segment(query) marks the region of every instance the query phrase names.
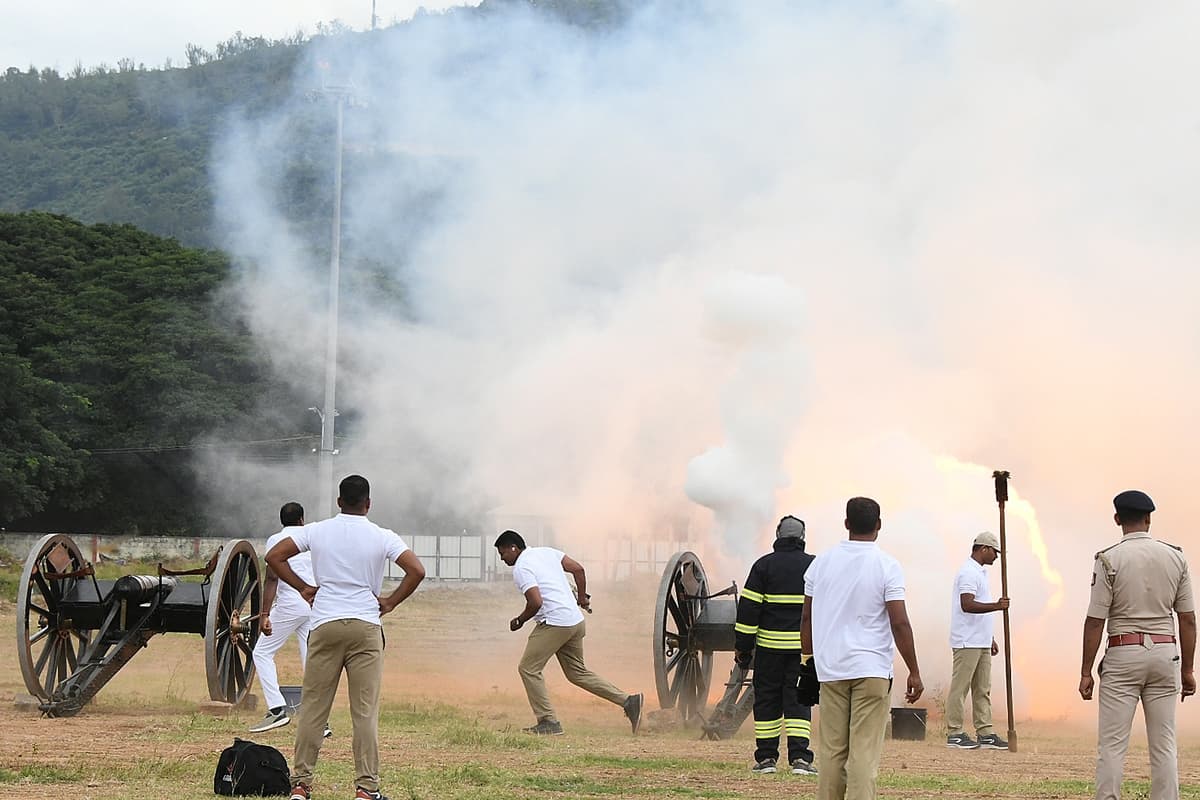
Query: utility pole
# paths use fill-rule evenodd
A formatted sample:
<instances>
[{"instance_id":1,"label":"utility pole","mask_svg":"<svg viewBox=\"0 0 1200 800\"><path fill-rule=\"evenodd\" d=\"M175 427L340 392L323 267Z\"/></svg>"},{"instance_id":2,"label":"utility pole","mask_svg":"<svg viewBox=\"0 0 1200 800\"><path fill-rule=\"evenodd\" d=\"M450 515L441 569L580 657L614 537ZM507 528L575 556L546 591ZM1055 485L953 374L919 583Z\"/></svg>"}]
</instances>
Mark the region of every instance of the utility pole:
<instances>
[{"instance_id":1,"label":"utility pole","mask_svg":"<svg viewBox=\"0 0 1200 800\"><path fill-rule=\"evenodd\" d=\"M372 31L376 30L377 23L376 6L376 0L372 0L371 27Z\"/></svg>"},{"instance_id":2,"label":"utility pole","mask_svg":"<svg viewBox=\"0 0 1200 800\"><path fill-rule=\"evenodd\" d=\"M337 452L335 434L335 421L337 414L335 400L337 365L341 212L342 190L343 123L344 109L350 96L349 87L327 86L320 91L334 97L336 105L336 127L333 212L325 368L325 379L323 409L317 411L322 424L318 469L319 495L319 513L337 514L337 509L334 502L334 480L333 459Z\"/></svg>"}]
</instances>

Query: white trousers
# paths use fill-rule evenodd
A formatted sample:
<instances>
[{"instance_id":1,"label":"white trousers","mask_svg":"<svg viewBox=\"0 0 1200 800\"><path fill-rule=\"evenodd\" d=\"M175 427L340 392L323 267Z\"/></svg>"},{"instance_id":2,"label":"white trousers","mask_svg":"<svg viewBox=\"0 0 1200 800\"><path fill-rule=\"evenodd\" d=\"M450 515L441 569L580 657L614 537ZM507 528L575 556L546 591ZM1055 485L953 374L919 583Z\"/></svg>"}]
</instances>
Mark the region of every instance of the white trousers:
<instances>
[{"instance_id":1,"label":"white trousers","mask_svg":"<svg viewBox=\"0 0 1200 800\"><path fill-rule=\"evenodd\" d=\"M253 651L253 659L266 705L268 710L286 705L279 687L275 658L276 653L281 649L291 635L295 634L299 648L299 653L302 669L306 661L310 626L310 615L306 613L297 615L274 607L269 614L273 632L269 635L260 635Z\"/></svg>"}]
</instances>

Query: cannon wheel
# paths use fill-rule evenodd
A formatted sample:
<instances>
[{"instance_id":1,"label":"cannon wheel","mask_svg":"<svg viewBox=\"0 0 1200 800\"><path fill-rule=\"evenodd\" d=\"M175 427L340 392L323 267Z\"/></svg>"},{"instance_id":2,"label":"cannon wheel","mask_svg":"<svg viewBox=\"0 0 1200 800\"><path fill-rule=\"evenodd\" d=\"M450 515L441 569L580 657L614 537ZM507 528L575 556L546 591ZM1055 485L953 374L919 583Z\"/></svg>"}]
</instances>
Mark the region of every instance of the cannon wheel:
<instances>
[{"instance_id":1,"label":"cannon wheel","mask_svg":"<svg viewBox=\"0 0 1200 800\"><path fill-rule=\"evenodd\" d=\"M211 577L212 589L207 599L205 645L206 672L211 699L238 704L250 689L254 673L252 652L259 635L261 604L259 565L253 546L247 540L231 540L224 545Z\"/></svg>"},{"instance_id":2,"label":"cannon wheel","mask_svg":"<svg viewBox=\"0 0 1200 800\"><path fill-rule=\"evenodd\" d=\"M57 687L77 670L80 656L88 647L91 631L75 629L72 620L59 618L59 604L81 578L71 578L47 580L44 576L49 573L69 573L83 569L86 564L78 547L70 537L62 534L51 534L42 538L31 552L24 566L17 594L17 653L24 682L29 692L44 701L49 701Z\"/></svg>"},{"instance_id":3,"label":"cannon wheel","mask_svg":"<svg viewBox=\"0 0 1200 800\"><path fill-rule=\"evenodd\" d=\"M693 552L676 553L667 564L659 588L654 627L654 661L657 692L661 708L677 707L685 723L698 720L706 704L711 678L713 653L700 650L695 646L692 628L703 610L704 597L708 592L707 579L699 559ZM685 586L685 579L694 587L690 593Z\"/></svg>"}]
</instances>

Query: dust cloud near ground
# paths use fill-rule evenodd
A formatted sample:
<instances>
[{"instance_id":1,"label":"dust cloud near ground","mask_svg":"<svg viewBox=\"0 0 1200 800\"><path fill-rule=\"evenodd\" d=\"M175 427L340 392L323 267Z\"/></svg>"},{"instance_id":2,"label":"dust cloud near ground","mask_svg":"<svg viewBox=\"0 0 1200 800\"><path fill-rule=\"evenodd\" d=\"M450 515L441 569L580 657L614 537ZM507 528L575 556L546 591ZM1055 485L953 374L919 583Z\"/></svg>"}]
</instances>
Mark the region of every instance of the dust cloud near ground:
<instances>
[{"instance_id":1,"label":"dust cloud near ground","mask_svg":"<svg viewBox=\"0 0 1200 800\"><path fill-rule=\"evenodd\" d=\"M471 774L472 766L527 776L543 787L519 797L572 796L569 788L584 768L609 789L624 779L640 787L631 796L726 796L777 800L814 796L817 782L789 775L755 776L748 772L754 746L752 724L746 723L732 740L698 741L698 732L657 711L651 641L659 577L646 575L620 581L589 584L596 612L589 616L585 647L589 666L627 691L645 691L649 716L639 737L632 737L621 710L568 684L553 661L545 670L551 696L567 733L534 750L466 744L431 731L428 723L385 727L380 741L386 787L396 796L430 797L429 788L405 789L412 776ZM260 717L263 708L236 711L231 719L210 719L196 711L207 698L203 637L173 633L153 639L76 718L46 719L14 706L13 698L24 691L14 646L0 646L0 800L70 794L88 800L130 800L129 778L113 776L114 771L136 772L139 787L170 794L195 781L186 774L210 774L218 752ZM429 583L384 620L387 644L383 706L390 715L450 713L488 735L506 736L533 722L516 669L528 631L509 632L508 621L522 608L522 598L509 581L486 584ZM964 780L995 787L1018 781L1066 781L1060 797L1083 800L1094 769L1094 723L1019 718L1020 753L951 751L944 748L938 686L919 704L928 710L928 734L924 742L887 740L881 765L881 797L962 798ZM348 705L344 681L330 717L336 734L322 748L322 786L332 792L330 771L352 763ZM1200 784L1200 739L1185 731L1180 740L1181 779L1185 786ZM1127 780L1148 780L1148 757L1139 714L1127 766ZM281 684L301 682L296 646L289 643L279 655ZM290 761L296 728L290 726L252 737L279 748ZM710 698L717 699L731 664L730 653L716 654ZM14 630L14 607L0 603L0 630ZM1002 681L996 680L997 728L1004 731ZM931 649L920 653L926 664L949 659L949 653ZM1015 789L988 796L1019 797L1028 789ZM472 796L459 786L451 796ZM696 773L697 759L709 767Z\"/></svg>"}]
</instances>

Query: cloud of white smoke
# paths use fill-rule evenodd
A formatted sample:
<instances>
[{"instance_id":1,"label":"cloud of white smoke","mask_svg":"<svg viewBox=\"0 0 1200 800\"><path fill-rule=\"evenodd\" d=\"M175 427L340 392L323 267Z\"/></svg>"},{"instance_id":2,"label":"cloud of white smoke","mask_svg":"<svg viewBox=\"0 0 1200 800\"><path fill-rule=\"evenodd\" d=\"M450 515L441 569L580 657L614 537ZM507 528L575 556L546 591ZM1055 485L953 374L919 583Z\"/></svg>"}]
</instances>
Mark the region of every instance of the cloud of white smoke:
<instances>
[{"instance_id":1,"label":"cloud of white smoke","mask_svg":"<svg viewBox=\"0 0 1200 800\"><path fill-rule=\"evenodd\" d=\"M649 4L621 28L590 33L523 12L423 20L389 36L327 43L300 78L316 86L322 61L366 103L347 112L347 151L378 162L345 186L345 237L405 287L403 309L366 301L342 321L341 405L357 410L356 443L340 470L375 476L378 497L429 496L444 504L482 503L564 519L566 542L617 532L653 536L664 519L684 517L715 530L714 547L745 570L783 512L806 517L814 551L841 538L841 506L855 493L878 497L885 508L884 546L904 562L929 673L945 668L950 582L976 531L996 525L989 467L1012 469L1015 491L1037 511L1045 552L1035 556L1027 519L1014 520L1013 617L1019 645L1037 645L1063 695L1071 692L1092 552L1115 540L1107 500L1124 487L1146 488L1161 506L1154 532L1185 546L1200 542L1183 521L1197 507L1177 451L1198 382L1194 315L1199 114L1185 89L1200 59L1189 38L1200 12L1191 4L913 2ZM253 326L277 361L317 384L323 331L324 257L305 253L272 203L268 168L291 111L233 129L221 149L218 190L233 249L248 264L243 286ZM1054 695L1018 684L1029 712ZM280 292L294 303L288 318L276 312Z\"/></svg>"}]
</instances>

